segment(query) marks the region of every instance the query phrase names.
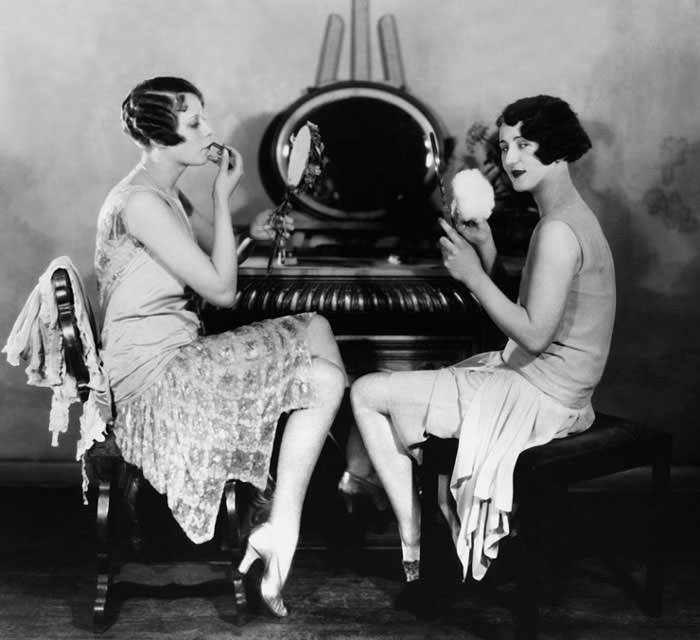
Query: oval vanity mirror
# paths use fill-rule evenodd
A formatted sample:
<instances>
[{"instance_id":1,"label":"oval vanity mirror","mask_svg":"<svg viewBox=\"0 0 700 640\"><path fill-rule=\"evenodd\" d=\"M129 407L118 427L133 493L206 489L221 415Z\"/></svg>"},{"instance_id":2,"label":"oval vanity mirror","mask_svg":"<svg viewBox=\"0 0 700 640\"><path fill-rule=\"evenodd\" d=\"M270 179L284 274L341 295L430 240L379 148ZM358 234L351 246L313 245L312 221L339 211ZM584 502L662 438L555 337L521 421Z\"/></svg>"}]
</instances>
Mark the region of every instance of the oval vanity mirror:
<instances>
[{"instance_id":1,"label":"oval vanity mirror","mask_svg":"<svg viewBox=\"0 0 700 640\"><path fill-rule=\"evenodd\" d=\"M298 100L272 121L262 140L259 160L262 181L273 200L279 201L285 194L287 175L291 180L299 173L290 156L290 136L307 120L317 124L324 146L324 167L313 192L296 194L295 199L302 208L319 217L340 220L374 220L382 218L403 203L427 199L436 186L435 166L430 141L431 133L442 141L439 124L426 107L406 92L386 85L370 82L346 81L313 91Z\"/></svg>"}]
</instances>

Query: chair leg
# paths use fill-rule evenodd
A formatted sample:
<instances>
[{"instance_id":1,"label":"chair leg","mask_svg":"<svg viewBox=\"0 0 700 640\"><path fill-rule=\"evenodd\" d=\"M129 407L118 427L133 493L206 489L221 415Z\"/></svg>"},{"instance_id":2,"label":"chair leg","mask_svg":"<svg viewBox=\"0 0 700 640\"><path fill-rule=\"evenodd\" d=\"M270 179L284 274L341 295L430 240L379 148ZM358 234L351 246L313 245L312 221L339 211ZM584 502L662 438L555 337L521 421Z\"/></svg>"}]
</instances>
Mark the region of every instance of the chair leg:
<instances>
[{"instance_id":1,"label":"chair leg","mask_svg":"<svg viewBox=\"0 0 700 640\"><path fill-rule=\"evenodd\" d=\"M645 602L646 614L655 617L661 616L663 601L664 561L667 539L665 535L667 528L667 502L669 490L670 477L671 449L670 441L655 449L652 468L652 479L649 538L647 544L646 591L645 596Z\"/></svg>"},{"instance_id":2,"label":"chair leg","mask_svg":"<svg viewBox=\"0 0 700 640\"><path fill-rule=\"evenodd\" d=\"M123 512L126 516L128 533L131 550L138 554L142 553L143 547L143 536L137 508L137 498L143 482L143 476L141 470L134 466L127 464L124 472L125 476L123 495Z\"/></svg>"},{"instance_id":3,"label":"chair leg","mask_svg":"<svg viewBox=\"0 0 700 640\"><path fill-rule=\"evenodd\" d=\"M237 557L234 551L239 545L242 538L239 526L241 521L238 515L236 493L239 485L236 480L228 480L225 485L223 493L224 523L224 532L220 545L221 550L229 553L231 558L231 580L234 591L234 599L233 603L234 617L237 623L241 623L241 616L247 607L247 601L244 580L237 570Z\"/></svg>"},{"instance_id":4,"label":"chair leg","mask_svg":"<svg viewBox=\"0 0 700 640\"><path fill-rule=\"evenodd\" d=\"M113 489L113 482L102 480L99 484L98 489L96 517L97 574L95 602L93 608L93 626L97 629L104 628L106 624L106 612L110 589L112 585L111 551L112 541L110 505Z\"/></svg>"},{"instance_id":5,"label":"chair leg","mask_svg":"<svg viewBox=\"0 0 700 640\"><path fill-rule=\"evenodd\" d=\"M237 548L241 541L240 520L237 508L236 498L237 482L234 480L230 480L225 483L224 490L225 526L225 535L222 536L221 547L221 551L228 551Z\"/></svg>"}]
</instances>

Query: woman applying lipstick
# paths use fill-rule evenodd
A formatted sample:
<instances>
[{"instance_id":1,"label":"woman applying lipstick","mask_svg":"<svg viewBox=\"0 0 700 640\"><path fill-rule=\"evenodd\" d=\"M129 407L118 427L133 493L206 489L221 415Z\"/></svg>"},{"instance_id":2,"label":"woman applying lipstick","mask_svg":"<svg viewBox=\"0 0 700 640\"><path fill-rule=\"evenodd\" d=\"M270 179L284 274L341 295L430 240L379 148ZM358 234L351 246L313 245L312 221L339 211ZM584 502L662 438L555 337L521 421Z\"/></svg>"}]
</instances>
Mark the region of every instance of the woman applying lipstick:
<instances>
[{"instance_id":1,"label":"woman applying lipstick","mask_svg":"<svg viewBox=\"0 0 700 640\"><path fill-rule=\"evenodd\" d=\"M572 183L568 167L592 146L570 105L557 97L537 96L518 100L506 108L498 119L501 161L516 191L530 191L539 209L540 220L533 232L521 280L518 302L512 302L491 279L498 256L488 223L484 220L454 227L441 220L445 236L440 240L444 264L454 278L464 283L508 339L503 351L481 354L442 370L371 374L355 381L351 394L356 420L371 459L398 519L407 584L396 605L424 613L431 597L422 590L419 578L420 512L413 482L411 456L419 457L417 447L429 435L460 438L458 454L450 484L458 517L452 519L453 538L466 576L470 566L473 577L480 580L498 551L498 540L509 534L512 506L512 473L520 451L587 428L594 422L591 395L601 377L609 350L615 311L614 267L610 250L597 219Z\"/></svg>"},{"instance_id":2,"label":"woman applying lipstick","mask_svg":"<svg viewBox=\"0 0 700 640\"><path fill-rule=\"evenodd\" d=\"M243 160L235 148L223 147L212 191L214 217L211 221L194 209L176 184L185 169L207 164L212 137L200 91L185 79L159 76L138 84L122 103L122 127L142 151L139 163L108 195L98 216L95 263L103 322L101 355L110 380L116 407L114 434L125 460L139 467L156 490L165 494L174 517L192 542L201 543L212 537L225 481L233 477L265 490L277 422L282 412L290 412L282 438L276 471L276 486L269 521L252 531L239 571L245 574L252 562L261 559L265 567L260 588L263 604L277 617L288 615L281 595L297 543L302 506L309 479L341 400L347 380L338 349L326 319L313 313L262 321L214 336L199 336L199 320L188 304L187 288L215 306L231 307L236 297L237 263L229 200L243 176Z\"/></svg>"}]
</instances>

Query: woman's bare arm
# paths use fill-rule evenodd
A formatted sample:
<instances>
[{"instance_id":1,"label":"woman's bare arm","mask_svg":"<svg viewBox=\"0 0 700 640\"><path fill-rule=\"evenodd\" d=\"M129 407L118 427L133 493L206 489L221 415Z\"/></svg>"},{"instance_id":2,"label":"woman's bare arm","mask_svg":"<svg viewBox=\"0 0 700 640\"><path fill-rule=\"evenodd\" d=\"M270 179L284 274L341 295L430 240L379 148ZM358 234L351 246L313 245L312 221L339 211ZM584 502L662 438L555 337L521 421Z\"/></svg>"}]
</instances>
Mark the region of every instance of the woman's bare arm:
<instances>
[{"instance_id":1,"label":"woman's bare arm","mask_svg":"<svg viewBox=\"0 0 700 640\"><path fill-rule=\"evenodd\" d=\"M219 172L215 180L213 192L214 212L211 233L211 254L207 254L191 236L184 223L164 200L154 193L142 192L132 196L125 211L126 221L131 233L146 246L176 275L210 303L219 306L231 306L235 300L237 273L236 246L228 204L230 196L243 175L242 159L234 149L230 152L236 156L233 169L228 169L228 150L223 153Z\"/></svg>"},{"instance_id":2,"label":"woman's bare arm","mask_svg":"<svg viewBox=\"0 0 700 640\"><path fill-rule=\"evenodd\" d=\"M479 257L471 245L455 231L445 225L447 236L441 239L445 264L453 277L465 283L501 331L529 352L536 355L542 352L551 342L561 321L572 280L580 264L581 256L578 240L569 226L559 221L545 222L539 227L530 251L531 271L529 286L517 303L512 302L493 282L483 268Z\"/></svg>"},{"instance_id":3,"label":"woman's bare arm","mask_svg":"<svg viewBox=\"0 0 700 640\"><path fill-rule=\"evenodd\" d=\"M489 223L484 219L478 219L467 223L460 221L457 226L458 232L474 246L478 253L483 267L487 274L492 277L498 255Z\"/></svg>"},{"instance_id":4,"label":"woman's bare arm","mask_svg":"<svg viewBox=\"0 0 700 640\"><path fill-rule=\"evenodd\" d=\"M179 192L179 198L190 220L198 244L207 255L211 255L214 241L214 229L212 220L207 217L198 209L192 203L183 192Z\"/></svg>"},{"instance_id":5,"label":"woman's bare arm","mask_svg":"<svg viewBox=\"0 0 700 640\"><path fill-rule=\"evenodd\" d=\"M174 210L158 195L148 192L140 192L132 196L125 210L125 217L130 233L149 249L173 274L188 285L209 302L218 306L230 306L235 296L236 284L236 271L227 265L217 267L213 261L198 245Z\"/></svg>"}]
</instances>

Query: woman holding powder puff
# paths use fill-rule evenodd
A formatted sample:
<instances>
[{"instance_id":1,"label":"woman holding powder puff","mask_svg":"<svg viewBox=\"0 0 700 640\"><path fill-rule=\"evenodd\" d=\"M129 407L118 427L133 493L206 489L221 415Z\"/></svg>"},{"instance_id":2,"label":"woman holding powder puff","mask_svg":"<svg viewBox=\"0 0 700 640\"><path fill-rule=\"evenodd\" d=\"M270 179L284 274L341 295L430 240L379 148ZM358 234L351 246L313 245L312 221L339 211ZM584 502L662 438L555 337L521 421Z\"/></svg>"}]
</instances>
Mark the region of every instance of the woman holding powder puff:
<instances>
[{"instance_id":1,"label":"woman holding powder puff","mask_svg":"<svg viewBox=\"0 0 700 640\"><path fill-rule=\"evenodd\" d=\"M481 579L498 552L498 541L509 534L509 515L512 510L512 474L519 453L527 448L588 428L595 418L590 400L608 357L615 312L614 268L610 250L597 219L573 184L568 167L592 146L570 105L557 97L537 96L510 103L498 119L501 162L516 191L530 191L537 203L540 219L532 235L521 280L518 302L512 302L491 279L498 256L487 219L494 201L473 196L479 184L466 175L455 183L454 227L441 220L444 235L440 241L444 265L455 279L464 283L508 340L502 351L479 354L448 368L432 371L373 373L356 380L350 393L356 421L373 465L397 517L407 584L395 605L420 613L430 600L420 582L420 510L412 472L412 457L419 459L420 445L428 435L460 439L456 463L450 483L456 506L453 535L465 578L470 568L474 579Z\"/></svg>"}]
</instances>

